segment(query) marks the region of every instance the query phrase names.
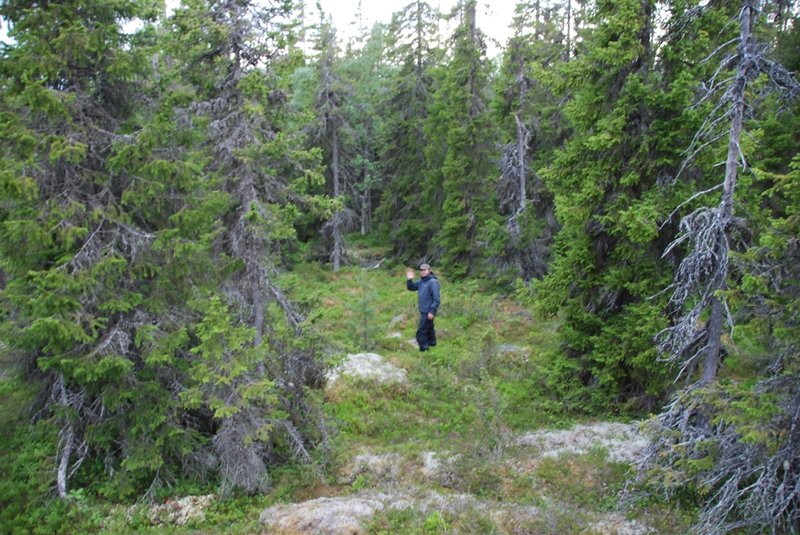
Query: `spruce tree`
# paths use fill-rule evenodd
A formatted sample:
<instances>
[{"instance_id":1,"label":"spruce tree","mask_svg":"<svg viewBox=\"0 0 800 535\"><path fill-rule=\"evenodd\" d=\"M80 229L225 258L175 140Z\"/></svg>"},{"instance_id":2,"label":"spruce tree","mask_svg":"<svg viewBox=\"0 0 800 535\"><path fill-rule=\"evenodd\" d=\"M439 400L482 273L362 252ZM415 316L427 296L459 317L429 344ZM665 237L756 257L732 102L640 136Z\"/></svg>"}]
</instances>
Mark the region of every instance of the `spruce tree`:
<instances>
[{"instance_id":1,"label":"spruce tree","mask_svg":"<svg viewBox=\"0 0 800 535\"><path fill-rule=\"evenodd\" d=\"M555 196L556 214L561 228L554 244L555 255L547 278L534 285L543 311L562 313L564 320L560 335L565 355L553 360L551 383L559 392L578 394L572 401L582 407L625 407L650 410L660 403L668 384L667 366L659 362L651 339L664 325L661 297L654 298L670 274L660 257L668 234L658 228L657 219L662 201L658 177L671 172L669 154L674 148L668 143L660 143L660 136L674 127L669 118L686 103L686 94L661 95L654 70L653 30L655 3L635 0L604 0L596 3L591 34L586 37L585 50L560 68L555 90L569 97L564 112L574 132L542 174L546 185Z\"/></svg>"},{"instance_id":2,"label":"spruce tree","mask_svg":"<svg viewBox=\"0 0 800 535\"><path fill-rule=\"evenodd\" d=\"M182 426L178 407L170 391L171 372L152 367L141 350L142 328L158 323L170 300L161 298L175 272L165 273L159 231L182 208L181 193L195 167L171 161L169 155L142 166L142 175L131 173L124 163L138 156L126 150L134 139L144 144L159 137L151 131L138 128L137 113L147 94L151 94L145 38L151 30L147 22L141 32L125 34L119 21L135 18L153 19L148 2L105 3L76 2L35 4L4 3L0 14L10 22L15 43L5 49L2 62L3 93L2 236L2 266L7 278L3 291L4 327L12 348L27 365L29 380L39 386L44 404L39 413L61 426L61 443L56 455L57 492L63 499L69 494L69 479L89 457L105 459L118 492L127 493L141 483L196 447L199 434ZM194 231L201 235L209 226L203 225Z\"/></svg>"},{"instance_id":3,"label":"spruce tree","mask_svg":"<svg viewBox=\"0 0 800 535\"><path fill-rule=\"evenodd\" d=\"M224 227L213 250L219 262L227 265L221 285L211 295L222 293L226 302L204 295L193 307L201 319L193 331L189 374L194 383L181 396L189 408L205 407L212 410L216 421L212 449L219 460L223 487L239 487L250 493L267 489L269 459L275 458L275 442L283 437L291 451L309 460L303 429L309 409L303 388L320 382L321 368L312 351L299 344L302 318L274 281L284 248L296 239L293 223L299 203L308 202L291 186L296 179L316 170L315 157L299 148L302 139L289 128L286 90L278 75L281 62L289 60L286 30L281 21L289 15L288 6L269 8L237 1L179 8L173 19L175 45L173 52L182 65L181 78L197 94L184 111L192 122L207 125L206 135L198 144L212 156L203 171L226 195L230 204L223 218Z\"/></svg>"},{"instance_id":4,"label":"spruce tree","mask_svg":"<svg viewBox=\"0 0 800 535\"><path fill-rule=\"evenodd\" d=\"M455 277L462 277L477 270L480 264L490 253L499 233L493 178L496 174L494 125L487 105L488 97L489 69L483 35L476 26L476 1L467 0L460 3L457 11L461 21L452 38L453 56L443 75L442 84L433 97L426 123L426 129L429 139L438 138L442 143L432 143L425 152L430 166L437 165L442 157L439 173L428 176L425 180L441 180L442 200L441 225L429 251L438 246L442 251L441 261L447 273ZM432 182L426 188L438 188L438 183Z\"/></svg>"},{"instance_id":5,"label":"spruce tree","mask_svg":"<svg viewBox=\"0 0 800 535\"><path fill-rule=\"evenodd\" d=\"M320 16L315 45L317 55L315 69L316 82L314 102L315 128L313 139L324 151L324 162L327 168L328 184L328 192L334 203L329 220L321 228L334 273L339 270L342 262L346 261L345 234L352 226L356 218L346 200L350 175L348 163L352 155L352 129L347 120L344 109L345 102L351 97L338 71L338 47L335 30L330 20L318 5Z\"/></svg>"},{"instance_id":6,"label":"spruce tree","mask_svg":"<svg viewBox=\"0 0 800 535\"><path fill-rule=\"evenodd\" d=\"M797 103L784 98L800 95L800 82L775 60L766 42L779 42L781 6L746 0L735 6L707 5L686 10L675 30L684 41L711 19L721 20L724 30L710 48L715 71L704 83L701 102L708 104L683 169L691 168L710 153L712 163L722 160L724 172L708 164L706 183L682 202L670 216L699 205L680 220L680 236L670 245L669 252L682 255L671 287L672 324L659 336L664 357L680 364L679 377L688 383L649 425L652 441L640 466L641 472L661 492L675 493L677 480L697 494L702 506L697 532L708 533L733 530L790 532L800 519L799 431L800 399L798 395L797 330L797 254L786 239L796 228L797 183L797 142L785 134L797 126ZM686 181L686 174L677 177L677 185ZM717 200L716 206L703 206Z\"/></svg>"},{"instance_id":7,"label":"spruce tree","mask_svg":"<svg viewBox=\"0 0 800 535\"><path fill-rule=\"evenodd\" d=\"M381 167L385 182L376 215L382 234L390 240L395 254L410 263L427 255L431 238L435 235L441 207L441 190L430 183L436 183L423 155L429 145L425 129L429 103L434 90L433 70L438 63L441 54L434 41L438 28L438 14L428 3L417 0L394 14L389 30L391 43L387 51L388 62L396 68L387 82L386 94L382 106L384 117L379 135L382 148L380 156Z\"/></svg>"},{"instance_id":8,"label":"spruce tree","mask_svg":"<svg viewBox=\"0 0 800 535\"><path fill-rule=\"evenodd\" d=\"M378 159L381 149L378 133L382 128L383 118L379 112L380 106L389 69L385 61L385 49L386 41L385 30L382 25L376 24L368 34L365 28L358 40L363 45L359 48L350 48L342 61L342 76L351 94L344 106L344 112L352 129L353 145L353 154L349 164L351 180L348 198L360 222L360 233L365 235L371 232L374 208L380 196L382 177Z\"/></svg>"},{"instance_id":9,"label":"spruce tree","mask_svg":"<svg viewBox=\"0 0 800 535\"><path fill-rule=\"evenodd\" d=\"M292 223L298 211L294 203L320 204L295 187L298 179L319 175L315 156L298 150L287 127L286 99L277 72L287 33L277 23L285 11L260 11L241 2L210 6L201 1L185 3L166 26L146 25L134 34L123 33L118 21L157 16L142 4L49 4L28 9L6 3L1 14L12 22L16 43L3 52L3 94L2 244L4 331L46 400L36 413L59 424L63 438L56 456L58 493L67 497L70 477L91 482L108 497L123 496L176 480L181 468L202 474L219 471L224 487L238 486L250 491L266 488L266 466L287 451L307 459L311 412L304 388L320 383L320 368L301 326L302 318L272 280L283 250L295 239Z\"/></svg>"}]
</instances>

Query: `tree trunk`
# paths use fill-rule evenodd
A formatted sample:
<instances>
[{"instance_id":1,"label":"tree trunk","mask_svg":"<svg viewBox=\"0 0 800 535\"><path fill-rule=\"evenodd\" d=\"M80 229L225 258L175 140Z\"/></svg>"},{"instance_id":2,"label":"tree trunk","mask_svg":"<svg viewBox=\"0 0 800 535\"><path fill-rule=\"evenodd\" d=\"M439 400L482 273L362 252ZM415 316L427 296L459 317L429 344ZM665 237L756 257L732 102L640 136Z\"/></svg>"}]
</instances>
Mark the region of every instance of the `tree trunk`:
<instances>
[{"instance_id":1,"label":"tree trunk","mask_svg":"<svg viewBox=\"0 0 800 535\"><path fill-rule=\"evenodd\" d=\"M367 235L371 230L371 193L369 187L367 186L363 194L361 203L362 207L361 224L361 235Z\"/></svg>"},{"instance_id":2,"label":"tree trunk","mask_svg":"<svg viewBox=\"0 0 800 535\"><path fill-rule=\"evenodd\" d=\"M66 499L68 494L68 470L74 444L74 427L69 420L62 432L63 445L60 450L57 473L57 490L58 494L61 499ZM69 405L63 375L60 375L58 381L59 392L61 405L67 409Z\"/></svg>"},{"instance_id":3,"label":"tree trunk","mask_svg":"<svg viewBox=\"0 0 800 535\"><path fill-rule=\"evenodd\" d=\"M725 313L722 301L716 297L712 297L710 316L708 323L708 341L702 379L702 383L708 383L714 380L718 371L721 359L721 343L722 329Z\"/></svg>"},{"instance_id":4,"label":"tree trunk","mask_svg":"<svg viewBox=\"0 0 800 535\"><path fill-rule=\"evenodd\" d=\"M732 98L731 124L729 136L729 142L726 163L726 170L721 205L721 215L726 221L730 219L733 213L733 199L737 178L739 159L741 153L740 142L742 127L747 75L743 71L746 67L741 64L748 59L752 19L752 6L750 0L745 0L741 13L741 23L740 46L742 50L740 64L731 94Z\"/></svg>"},{"instance_id":5,"label":"tree trunk","mask_svg":"<svg viewBox=\"0 0 800 535\"><path fill-rule=\"evenodd\" d=\"M526 177L527 173L525 161L525 157L527 141L527 130L519 118L519 114L515 114L517 138L518 179L518 189L519 199L518 214L524 212L527 203L526 182ZM521 92L520 101L524 100L524 88Z\"/></svg>"},{"instance_id":6,"label":"tree trunk","mask_svg":"<svg viewBox=\"0 0 800 535\"><path fill-rule=\"evenodd\" d=\"M333 229L333 235L334 243L331 257L333 265L333 271L337 273L340 268L342 243L340 210L334 214ZM339 170L339 155L337 131L335 122L332 127L332 163L333 185L333 195L336 200L340 195Z\"/></svg>"},{"instance_id":7,"label":"tree trunk","mask_svg":"<svg viewBox=\"0 0 800 535\"><path fill-rule=\"evenodd\" d=\"M419 79L423 71L424 59L422 52L422 45L425 33L425 31L422 17L423 11L422 12L421 2L418 1L416 7L416 39L415 56L416 72Z\"/></svg>"},{"instance_id":8,"label":"tree trunk","mask_svg":"<svg viewBox=\"0 0 800 535\"><path fill-rule=\"evenodd\" d=\"M335 122L333 122L332 127L332 165L333 187L333 194L334 198L338 198L340 194L339 165L338 134Z\"/></svg>"},{"instance_id":9,"label":"tree trunk","mask_svg":"<svg viewBox=\"0 0 800 535\"><path fill-rule=\"evenodd\" d=\"M741 152L740 141L742 128L747 76L745 62L749 53L753 8L751 0L745 0L740 15L740 54L741 58L731 93L732 103L730 131L723 191L719 211L720 220L725 226L717 254L721 259L718 280L722 281L718 290L725 290L728 273L726 258L729 253L729 242L728 229L733 213L734 194L737 180L739 161ZM708 340L705 358L702 381L709 382L715 379L721 360L721 338L725 312L723 302L714 295L710 300L711 306L708 328Z\"/></svg>"},{"instance_id":10,"label":"tree trunk","mask_svg":"<svg viewBox=\"0 0 800 535\"><path fill-rule=\"evenodd\" d=\"M260 284L253 284L252 295L254 314L255 332L254 343L254 347L257 348L261 346L263 341L264 325L265 319L263 299L262 298ZM266 368L263 361L259 361L257 365L257 372L260 377L263 377L266 373Z\"/></svg>"},{"instance_id":11,"label":"tree trunk","mask_svg":"<svg viewBox=\"0 0 800 535\"><path fill-rule=\"evenodd\" d=\"M361 235L368 235L371 226L370 221L371 210L370 203L370 189L368 183L369 174L362 166L361 183L364 188L361 198Z\"/></svg>"},{"instance_id":12,"label":"tree trunk","mask_svg":"<svg viewBox=\"0 0 800 535\"><path fill-rule=\"evenodd\" d=\"M572 4L571 0L567 0L566 13L565 49L565 59L569 60L571 53L571 44L572 8Z\"/></svg>"},{"instance_id":13,"label":"tree trunk","mask_svg":"<svg viewBox=\"0 0 800 535\"><path fill-rule=\"evenodd\" d=\"M64 445L60 453L57 475L57 490L58 494L61 499L66 499L68 495L68 470L70 458L72 453L74 438L74 429L71 423L64 428Z\"/></svg>"}]
</instances>

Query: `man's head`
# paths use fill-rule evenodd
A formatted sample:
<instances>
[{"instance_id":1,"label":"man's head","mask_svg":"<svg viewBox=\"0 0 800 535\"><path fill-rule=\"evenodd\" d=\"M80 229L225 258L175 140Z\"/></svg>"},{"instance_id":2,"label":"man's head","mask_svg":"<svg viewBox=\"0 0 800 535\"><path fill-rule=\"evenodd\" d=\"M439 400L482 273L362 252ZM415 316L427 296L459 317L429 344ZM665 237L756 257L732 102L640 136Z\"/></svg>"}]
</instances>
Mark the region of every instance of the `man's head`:
<instances>
[{"instance_id":1,"label":"man's head","mask_svg":"<svg viewBox=\"0 0 800 535\"><path fill-rule=\"evenodd\" d=\"M430 265L426 263L422 263L419 268L422 276L425 276L429 274L431 270Z\"/></svg>"}]
</instances>

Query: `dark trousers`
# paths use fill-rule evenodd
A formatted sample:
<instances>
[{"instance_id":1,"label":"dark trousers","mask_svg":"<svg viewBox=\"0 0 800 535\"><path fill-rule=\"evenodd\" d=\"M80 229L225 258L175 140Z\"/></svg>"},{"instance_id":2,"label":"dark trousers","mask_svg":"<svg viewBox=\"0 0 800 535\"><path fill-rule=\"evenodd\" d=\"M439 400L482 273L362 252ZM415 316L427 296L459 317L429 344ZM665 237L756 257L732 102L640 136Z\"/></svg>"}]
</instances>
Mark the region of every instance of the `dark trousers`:
<instances>
[{"instance_id":1,"label":"dark trousers","mask_svg":"<svg viewBox=\"0 0 800 535\"><path fill-rule=\"evenodd\" d=\"M434 325L434 320L429 320L426 313L423 314L421 314L416 335L416 339L419 345L420 351L425 351L431 346L436 346L436 339Z\"/></svg>"}]
</instances>

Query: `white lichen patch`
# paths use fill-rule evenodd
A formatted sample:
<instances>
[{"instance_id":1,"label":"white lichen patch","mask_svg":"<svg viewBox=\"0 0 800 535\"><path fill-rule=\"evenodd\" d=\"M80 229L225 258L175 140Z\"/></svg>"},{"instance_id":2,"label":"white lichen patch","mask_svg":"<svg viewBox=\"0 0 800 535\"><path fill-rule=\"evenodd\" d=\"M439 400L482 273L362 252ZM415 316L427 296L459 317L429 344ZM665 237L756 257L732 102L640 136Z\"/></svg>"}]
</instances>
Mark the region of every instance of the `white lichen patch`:
<instances>
[{"instance_id":1,"label":"white lichen patch","mask_svg":"<svg viewBox=\"0 0 800 535\"><path fill-rule=\"evenodd\" d=\"M374 381L378 383L397 383L404 384L408 382L406 370L395 366L385 361L383 357L374 353L360 353L356 354L349 354L341 364L328 372L326 377L328 386L332 386L341 376L350 376Z\"/></svg>"},{"instance_id":2,"label":"white lichen patch","mask_svg":"<svg viewBox=\"0 0 800 535\"><path fill-rule=\"evenodd\" d=\"M529 356L532 350L528 347L520 346L512 344L501 344L497 346L497 352L503 355L514 354L518 354L524 356Z\"/></svg>"},{"instance_id":3,"label":"white lichen patch","mask_svg":"<svg viewBox=\"0 0 800 535\"><path fill-rule=\"evenodd\" d=\"M426 451L421 454L422 463L420 470L423 480L430 482L434 482L445 487L450 487L454 485L457 477L455 473L454 464L460 457L460 455L452 455L444 453Z\"/></svg>"},{"instance_id":4,"label":"white lichen patch","mask_svg":"<svg viewBox=\"0 0 800 535\"><path fill-rule=\"evenodd\" d=\"M589 529L589 533L600 535L646 535L656 533L654 529L634 520L629 520L619 513L608 513L603 515L592 523Z\"/></svg>"},{"instance_id":5,"label":"white lichen patch","mask_svg":"<svg viewBox=\"0 0 800 535\"><path fill-rule=\"evenodd\" d=\"M184 525L192 521L200 523L205 520L205 511L211 504L216 497L213 495L205 495L201 496L188 496L176 499L170 499L159 505L151 507L148 511L148 518L152 524L157 525L165 524L176 525Z\"/></svg>"},{"instance_id":6,"label":"white lichen patch","mask_svg":"<svg viewBox=\"0 0 800 535\"><path fill-rule=\"evenodd\" d=\"M516 532L516 527L528 525L544 526L557 524L559 515L574 514L557 502L551 502L544 508L534 506L483 500L471 494L463 493L443 493L419 487L391 487L380 490L366 490L350 496L325 497L294 504L282 504L273 506L261 513L260 520L270 534L285 535L313 534L318 535L359 535L367 533L367 526L376 514L396 510L412 510L418 518L424 518L432 514L445 514L452 517L476 514L489 518L501 532ZM585 527L581 532L594 534L643 535L654 533L653 529L639 522L626 519L620 512L580 514L581 522Z\"/></svg>"},{"instance_id":7,"label":"white lichen patch","mask_svg":"<svg viewBox=\"0 0 800 535\"><path fill-rule=\"evenodd\" d=\"M279 504L266 509L260 516L260 522L268 528L268 533L283 534L315 534L324 535L361 534L365 533L364 524L377 512L385 508L385 502L378 497L358 496L350 497L326 497L295 504Z\"/></svg>"},{"instance_id":8,"label":"white lichen patch","mask_svg":"<svg viewBox=\"0 0 800 535\"><path fill-rule=\"evenodd\" d=\"M402 464L402 458L399 454L393 453L384 454L362 453L354 457L352 461L344 471L340 480L345 483L351 483L360 475L368 475L372 480L389 482L396 481L400 475Z\"/></svg>"},{"instance_id":9,"label":"white lichen patch","mask_svg":"<svg viewBox=\"0 0 800 535\"><path fill-rule=\"evenodd\" d=\"M564 454L587 454L592 448L601 447L608 450L608 460L612 462L632 462L639 458L647 443L646 439L639 433L635 425L610 422L599 422L593 424L576 426L566 430L539 431L526 434L516 440L516 445L533 447L541 453L541 457L557 457Z\"/></svg>"}]
</instances>

